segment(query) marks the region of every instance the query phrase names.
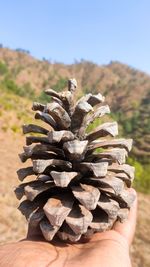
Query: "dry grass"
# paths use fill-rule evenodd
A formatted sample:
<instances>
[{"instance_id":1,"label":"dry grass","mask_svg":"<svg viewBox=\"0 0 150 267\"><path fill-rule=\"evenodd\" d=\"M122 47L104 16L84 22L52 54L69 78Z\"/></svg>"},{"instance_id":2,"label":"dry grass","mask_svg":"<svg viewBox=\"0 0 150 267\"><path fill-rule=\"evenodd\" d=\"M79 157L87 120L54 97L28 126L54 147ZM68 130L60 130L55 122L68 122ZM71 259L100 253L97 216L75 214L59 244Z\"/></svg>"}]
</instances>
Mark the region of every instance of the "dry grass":
<instances>
[{"instance_id":1,"label":"dry grass","mask_svg":"<svg viewBox=\"0 0 150 267\"><path fill-rule=\"evenodd\" d=\"M1 144L0 149L0 153L1 157L0 162L1 169L0 176L0 231L0 242L1 244L19 240L25 237L26 231L26 223L23 217L17 209L18 201L17 201L13 192L13 188L18 184L16 173L16 169L18 169L21 165L18 158L17 154L22 151L22 146L24 142L24 138L16 134L12 135L7 132L4 139L4 133L0 135L0 142ZM141 194L138 194L139 199L138 216L136 234L133 245L131 249L131 253L132 257L133 267L150 267L150 242L149 238L150 234L150 214L149 210L150 196Z\"/></svg>"}]
</instances>

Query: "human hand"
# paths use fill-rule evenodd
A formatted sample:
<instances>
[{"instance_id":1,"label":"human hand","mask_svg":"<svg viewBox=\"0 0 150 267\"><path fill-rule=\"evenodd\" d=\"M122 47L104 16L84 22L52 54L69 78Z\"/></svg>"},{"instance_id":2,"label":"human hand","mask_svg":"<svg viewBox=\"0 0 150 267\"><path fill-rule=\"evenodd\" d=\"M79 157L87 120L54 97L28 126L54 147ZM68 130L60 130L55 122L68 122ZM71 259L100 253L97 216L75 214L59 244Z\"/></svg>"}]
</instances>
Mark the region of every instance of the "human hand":
<instances>
[{"instance_id":1,"label":"human hand","mask_svg":"<svg viewBox=\"0 0 150 267\"><path fill-rule=\"evenodd\" d=\"M112 230L101 233L95 233L89 241L85 243L67 244L57 241L52 242L50 243L43 241L24 240L20 242L14 244L10 244L1 246L0 251L0 267L49 267L47 266L56 267L76 267L80 266L93 267L131 267L131 263L129 253L129 249L132 242L135 230L136 221L137 201L137 197L130 211L128 219L125 223L116 222Z\"/></svg>"}]
</instances>

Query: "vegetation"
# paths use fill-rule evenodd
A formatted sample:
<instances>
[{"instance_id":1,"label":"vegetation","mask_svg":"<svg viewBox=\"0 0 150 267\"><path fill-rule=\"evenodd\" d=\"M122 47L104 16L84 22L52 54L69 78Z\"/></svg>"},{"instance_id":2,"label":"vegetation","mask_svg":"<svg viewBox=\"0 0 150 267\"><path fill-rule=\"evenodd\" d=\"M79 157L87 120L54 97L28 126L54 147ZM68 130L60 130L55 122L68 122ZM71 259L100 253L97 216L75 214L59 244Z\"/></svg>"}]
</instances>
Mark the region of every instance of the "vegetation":
<instances>
[{"instance_id":1,"label":"vegetation","mask_svg":"<svg viewBox=\"0 0 150 267\"><path fill-rule=\"evenodd\" d=\"M33 89L31 87L29 83L27 83L21 86L18 86L14 81L14 80L7 78L7 76L1 81L0 85L1 89L5 90L6 91L22 97L27 97L25 98L34 99L35 97L35 93Z\"/></svg>"},{"instance_id":2,"label":"vegetation","mask_svg":"<svg viewBox=\"0 0 150 267\"><path fill-rule=\"evenodd\" d=\"M43 90L41 93L37 98L38 101L45 104L46 103L50 101L50 96L46 95Z\"/></svg>"},{"instance_id":3,"label":"vegetation","mask_svg":"<svg viewBox=\"0 0 150 267\"><path fill-rule=\"evenodd\" d=\"M61 78L63 77L59 78L59 79L56 84L53 85L53 89L57 91L58 92L62 91L67 85L67 78Z\"/></svg>"},{"instance_id":4,"label":"vegetation","mask_svg":"<svg viewBox=\"0 0 150 267\"><path fill-rule=\"evenodd\" d=\"M143 164L143 165L138 161L134 158L128 158L128 163L134 166L135 168L135 173L134 186L137 190L142 192L145 193L150 193L150 178L149 180L150 174L150 165L148 164Z\"/></svg>"},{"instance_id":5,"label":"vegetation","mask_svg":"<svg viewBox=\"0 0 150 267\"><path fill-rule=\"evenodd\" d=\"M0 61L0 75L3 75L7 73L8 71L7 65L4 63Z\"/></svg>"},{"instance_id":6,"label":"vegetation","mask_svg":"<svg viewBox=\"0 0 150 267\"><path fill-rule=\"evenodd\" d=\"M19 48L17 48L16 51L19 52L23 53L30 54L30 51L25 49Z\"/></svg>"}]
</instances>

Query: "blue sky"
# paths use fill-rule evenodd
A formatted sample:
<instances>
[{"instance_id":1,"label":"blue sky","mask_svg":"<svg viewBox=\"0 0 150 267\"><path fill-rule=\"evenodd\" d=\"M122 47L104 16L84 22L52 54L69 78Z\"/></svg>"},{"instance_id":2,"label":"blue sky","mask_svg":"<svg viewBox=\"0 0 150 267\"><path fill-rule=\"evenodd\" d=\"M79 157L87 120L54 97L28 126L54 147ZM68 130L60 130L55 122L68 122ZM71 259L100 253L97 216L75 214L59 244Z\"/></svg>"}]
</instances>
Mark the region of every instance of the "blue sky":
<instances>
[{"instance_id":1,"label":"blue sky","mask_svg":"<svg viewBox=\"0 0 150 267\"><path fill-rule=\"evenodd\" d=\"M29 50L33 56L40 59L44 58L66 63L73 63L75 59L78 60L82 59L89 60L99 64L107 64L112 60L116 60L150 73L150 0L106 0L52 0L0 0L0 42L5 46L12 48L23 48Z\"/></svg>"}]
</instances>

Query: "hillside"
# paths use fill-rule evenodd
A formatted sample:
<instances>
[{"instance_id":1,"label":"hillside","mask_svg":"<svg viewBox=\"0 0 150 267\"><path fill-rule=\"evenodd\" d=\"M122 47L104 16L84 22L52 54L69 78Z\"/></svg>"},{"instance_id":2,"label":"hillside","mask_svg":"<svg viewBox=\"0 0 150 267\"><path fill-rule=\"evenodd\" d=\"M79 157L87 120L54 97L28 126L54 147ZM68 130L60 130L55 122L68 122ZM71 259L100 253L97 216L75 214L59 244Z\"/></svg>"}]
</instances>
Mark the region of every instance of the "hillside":
<instances>
[{"instance_id":1,"label":"hillside","mask_svg":"<svg viewBox=\"0 0 150 267\"><path fill-rule=\"evenodd\" d=\"M134 139L134 146L128 162L136 166L136 177L134 185L138 191L150 193L150 180L149 176L150 170L149 160L150 150L150 123L149 119L150 105L150 76L118 62L112 62L108 65L104 66L99 66L91 62L81 61L70 65L66 65L59 63L51 63L45 60L40 61L25 52L15 51L0 47L0 142L0 164L1 168L0 177L0 206L1 210L0 217L0 244L3 243L15 241L25 237L27 225L24 218L17 209L18 202L13 191L15 186L19 183L17 178L16 171L21 165L19 160L18 153L22 152L22 147L25 143L25 138L22 134L21 125L25 123L32 123L34 120L34 114L31 109L33 99L34 100L43 102L49 99L43 92L43 89L50 87L58 91L63 90L66 86L66 80L71 77L77 78L79 89L77 93L77 97L89 92L100 92L104 94L111 108L112 113L111 117L119 122L121 135L130 136ZM149 240L150 230L149 225L150 221L149 210L150 195L138 193L139 202L136 235L131 250L132 263L133 267L150 266L150 251ZM43 124L40 122L36 121L36 123ZM92 127L96 126L96 122Z\"/></svg>"},{"instance_id":2,"label":"hillside","mask_svg":"<svg viewBox=\"0 0 150 267\"><path fill-rule=\"evenodd\" d=\"M33 114L30 110L32 100L46 101L46 98L43 93L43 89L50 87L57 91L64 89L68 78L73 77L77 78L79 90L78 89L77 98L84 93L92 92L96 93L100 92L106 96L106 99L110 106L112 112L111 116L120 123L122 135L131 136L134 140L134 145L130 160L137 168L137 179L136 186L141 189L145 187L147 189L149 185L149 170L150 142L150 119L149 115L150 109L150 76L144 73L118 62L113 62L104 66L99 66L93 63L82 60L71 65L65 65L61 63L51 63L45 59L41 61L34 58L25 52L15 51L5 48L0 48L0 124L4 133L6 132L19 133L21 124L30 122ZM140 180L143 175L145 180Z\"/></svg>"}]
</instances>

